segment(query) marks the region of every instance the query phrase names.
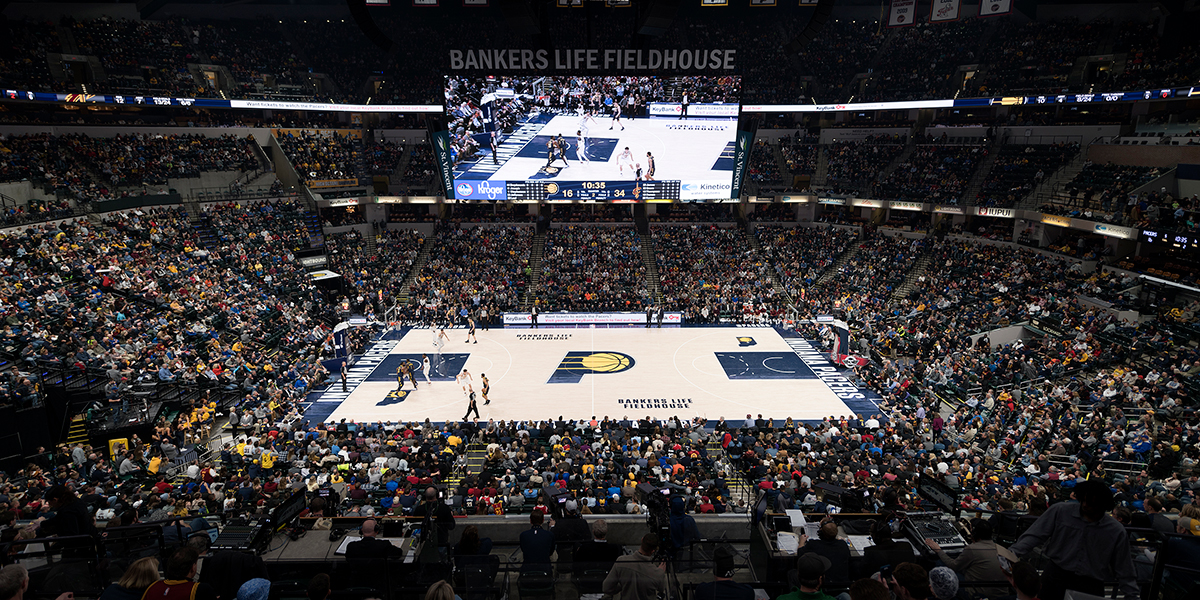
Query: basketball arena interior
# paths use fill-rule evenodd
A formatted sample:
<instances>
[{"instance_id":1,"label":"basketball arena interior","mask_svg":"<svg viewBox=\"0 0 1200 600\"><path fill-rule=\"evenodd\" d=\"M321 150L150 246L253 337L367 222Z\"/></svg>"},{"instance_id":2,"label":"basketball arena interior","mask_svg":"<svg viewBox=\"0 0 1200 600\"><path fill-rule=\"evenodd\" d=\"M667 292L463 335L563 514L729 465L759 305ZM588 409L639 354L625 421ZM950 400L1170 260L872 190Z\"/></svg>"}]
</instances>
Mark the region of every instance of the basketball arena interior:
<instances>
[{"instance_id":1,"label":"basketball arena interior","mask_svg":"<svg viewBox=\"0 0 1200 600\"><path fill-rule=\"evenodd\" d=\"M0 2L0 599L377 600L639 599L722 600L1184 600L1200 596L1200 66L1200 4L1192 0L162 0Z\"/></svg>"}]
</instances>

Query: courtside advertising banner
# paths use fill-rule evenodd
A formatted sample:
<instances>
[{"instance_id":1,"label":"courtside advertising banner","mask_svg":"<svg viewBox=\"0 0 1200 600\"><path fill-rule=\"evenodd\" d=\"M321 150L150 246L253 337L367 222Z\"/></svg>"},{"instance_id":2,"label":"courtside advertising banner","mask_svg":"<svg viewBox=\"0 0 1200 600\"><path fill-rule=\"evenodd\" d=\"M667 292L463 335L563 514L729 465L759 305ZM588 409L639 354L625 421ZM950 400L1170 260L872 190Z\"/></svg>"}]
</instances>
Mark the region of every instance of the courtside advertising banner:
<instances>
[{"instance_id":1,"label":"courtside advertising banner","mask_svg":"<svg viewBox=\"0 0 1200 600\"><path fill-rule=\"evenodd\" d=\"M959 19L961 0L932 0L929 22L941 22L954 21Z\"/></svg>"},{"instance_id":2,"label":"courtside advertising banner","mask_svg":"<svg viewBox=\"0 0 1200 600\"><path fill-rule=\"evenodd\" d=\"M979 11L979 17L1006 15L1012 13L1012 0L981 0Z\"/></svg>"},{"instance_id":3,"label":"courtside advertising banner","mask_svg":"<svg viewBox=\"0 0 1200 600\"><path fill-rule=\"evenodd\" d=\"M589 313L581 313L550 312L538 314L538 325L575 324L645 324L647 320L645 312ZM503 313L503 325L531 325L530 313ZM682 313L676 312L664 312L662 323L667 324L680 324L682 320ZM657 323L657 316L652 322Z\"/></svg>"},{"instance_id":4,"label":"courtside advertising banner","mask_svg":"<svg viewBox=\"0 0 1200 600\"><path fill-rule=\"evenodd\" d=\"M431 141L434 147L435 155L438 164L439 174L442 179L445 192L445 198L454 200L455 196L452 176L453 170L453 164L451 156L450 138L448 131L441 131L431 134Z\"/></svg>"},{"instance_id":5,"label":"courtside advertising banner","mask_svg":"<svg viewBox=\"0 0 1200 600\"><path fill-rule=\"evenodd\" d=\"M917 0L892 0L889 13L888 27L894 27L909 26L915 24Z\"/></svg>"},{"instance_id":6,"label":"courtside advertising banner","mask_svg":"<svg viewBox=\"0 0 1200 600\"><path fill-rule=\"evenodd\" d=\"M740 105L733 103L707 103L705 104L689 104L687 113L687 117L707 117L734 118L738 117ZM650 117L664 117L679 118L682 107L680 103L656 103L647 104L647 111Z\"/></svg>"}]
</instances>

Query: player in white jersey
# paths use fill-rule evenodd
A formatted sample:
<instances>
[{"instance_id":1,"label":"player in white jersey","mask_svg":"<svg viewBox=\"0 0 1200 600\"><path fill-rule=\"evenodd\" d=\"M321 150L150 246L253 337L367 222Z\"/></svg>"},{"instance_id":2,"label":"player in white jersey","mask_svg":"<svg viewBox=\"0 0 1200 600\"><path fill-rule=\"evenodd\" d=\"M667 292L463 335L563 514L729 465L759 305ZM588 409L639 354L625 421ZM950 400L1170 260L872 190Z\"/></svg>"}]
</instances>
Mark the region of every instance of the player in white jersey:
<instances>
[{"instance_id":1,"label":"player in white jersey","mask_svg":"<svg viewBox=\"0 0 1200 600\"><path fill-rule=\"evenodd\" d=\"M422 372L427 383L431 385L430 375L431 369L431 362L427 354L422 353Z\"/></svg>"},{"instance_id":2,"label":"player in white jersey","mask_svg":"<svg viewBox=\"0 0 1200 600\"><path fill-rule=\"evenodd\" d=\"M577 147L577 152L578 158L581 163L590 162L586 152L586 139L581 129L576 135Z\"/></svg>"},{"instance_id":3,"label":"player in white jersey","mask_svg":"<svg viewBox=\"0 0 1200 600\"><path fill-rule=\"evenodd\" d=\"M626 166L630 169L631 173L635 171L635 160L629 147L625 147L623 151L618 155L617 160L621 174L623 177Z\"/></svg>"},{"instance_id":4,"label":"player in white jersey","mask_svg":"<svg viewBox=\"0 0 1200 600\"><path fill-rule=\"evenodd\" d=\"M473 378L466 369L463 369L461 373L456 376L456 380L460 385L465 395L473 392L472 386Z\"/></svg>"},{"instance_id":5,"label":"player in white jersey","mask_svg":"<svg viewBox=\"0 0 1200 600\"><path fill-rule=\"evenodd\" d=\"M446 342L450 341L443 327L439 325L435 325L433 329L433 343L436 353L438 370L441 374L443 361L441 352Z\"/></svg>"},{"instance_id":6,"label":"player in white jersey","mask_svg":"<svg viewBox=\"0 0 1200 600\"><path fill-rule=\"evenodd\" d=\"M590 129L589 125L599 125L591 112L585 110L578 123L578 129L582 132L584 136L588 135Z\"/></svg>"}]
</instances>

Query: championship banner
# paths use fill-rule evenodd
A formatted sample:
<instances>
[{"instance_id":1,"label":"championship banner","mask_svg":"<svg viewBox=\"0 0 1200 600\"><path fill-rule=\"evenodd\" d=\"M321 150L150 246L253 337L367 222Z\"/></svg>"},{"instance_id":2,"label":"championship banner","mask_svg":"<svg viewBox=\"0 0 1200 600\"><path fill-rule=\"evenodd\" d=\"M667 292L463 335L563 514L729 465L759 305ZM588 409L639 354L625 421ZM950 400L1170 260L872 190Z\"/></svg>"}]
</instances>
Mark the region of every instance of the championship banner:
<instances>
[{"instance_id":1,"label":"championship banner","mask_svg":"<svg viewBox=\"0 0 1200 600\"><path fill-rule=\"evenodd\" d=\"M979 16L982 17L1006 15L1012 13L1012 0L982 0L979 9Z\"/></svg>"},{"instance_id":2,"label":"championship banner","mask_svg":"<svg viewBox=\"0 0 1200 600\"><path fill-rule=\"evenodd\" d=\"M889 13L888 27L896 27L909 26L915 24L915 12L917 3L916 0L892 0Z\"/></svg>"},{"instance_id":3,"label":"championship banner","mask_svg":"<svg viewBox=\"0 0 1200 600\"><path fill-rule=\"evenodd\" d=\"M538 325L575 324L645 324L647 321L645 312L592 313L548 312L538 314ZM530 313L504 313L502 319L504 325L531 325ZM664 312L662 323L667 324L680 324L682 320L682 312Z\"/></svg>"},{"instance_id":4,"label":"championship banner","mask_svg":"<svg viewBox=\"0 0 1200 600\"><path fill-rule=\"evenodd\" d=\"M938 22L945 22L958 20L960 14L961 0L933 0L929 20L931 23Z\"/></svg>"}]
</instances>

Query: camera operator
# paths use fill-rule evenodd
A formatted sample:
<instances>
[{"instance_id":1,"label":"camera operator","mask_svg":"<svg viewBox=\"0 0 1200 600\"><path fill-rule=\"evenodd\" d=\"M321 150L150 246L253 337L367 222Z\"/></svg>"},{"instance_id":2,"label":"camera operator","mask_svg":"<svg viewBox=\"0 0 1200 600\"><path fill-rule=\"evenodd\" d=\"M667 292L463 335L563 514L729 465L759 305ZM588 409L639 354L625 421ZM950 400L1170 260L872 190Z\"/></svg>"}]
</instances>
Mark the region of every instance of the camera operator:
<instances>
[{"instance_id":1,"label":"camera operator","mask_svg":"<svg viewBox=\"0 0 1200 600\"><path fill-rule=\"evenodd\" d=\"M436 540L438 548L444 548L448 546L449 532L454 529L456 524L449 507L439 500L436 488L428 487L425 491L423 502L414 511L415 516L424 518L423 526L436 530ZM428 535L424 530L422 535ZM434 539L429 536L424 539Z\"/></svg>"},{"instance_id":2,"label":"camera operator","mask_svg":"<svg viewBox=\"0 0 1200 600\"><path fill-rule=\"evenodd\" d=\"M692 542L701 540L701 536L694 518L686 513L687 502L684 498L675 497L671 499L671 512L669 520L670 539L676 560L681 561L688 557ZM691 565L683 565L685 569Z\"/></svg>"},{"instance_id":3,"label":"camera operator","mask_svg":"<svg viewBox=\"0 0 1200 600\"><path fill-rule=\"evenodd\" d=\"M551 519L551 527L558 555L559 570L563 572L570 572L574 554L577 547L581 544L591 539L591 530L587 522L579 513L577 501L572 499L562 504L562 516L558 519Z\"/></svg>"}]
</instances>

